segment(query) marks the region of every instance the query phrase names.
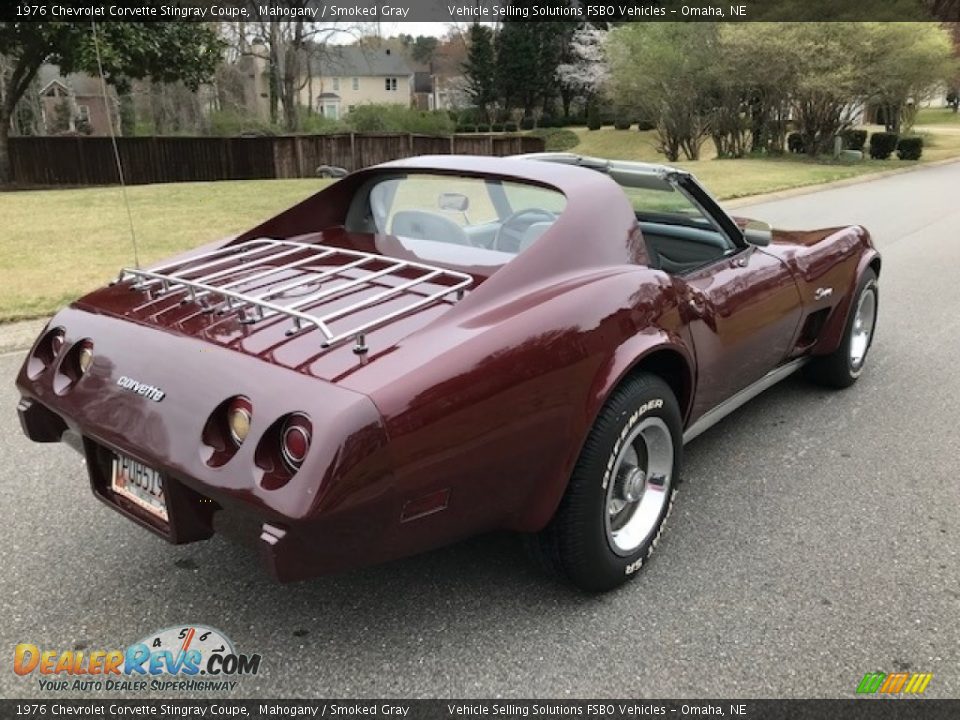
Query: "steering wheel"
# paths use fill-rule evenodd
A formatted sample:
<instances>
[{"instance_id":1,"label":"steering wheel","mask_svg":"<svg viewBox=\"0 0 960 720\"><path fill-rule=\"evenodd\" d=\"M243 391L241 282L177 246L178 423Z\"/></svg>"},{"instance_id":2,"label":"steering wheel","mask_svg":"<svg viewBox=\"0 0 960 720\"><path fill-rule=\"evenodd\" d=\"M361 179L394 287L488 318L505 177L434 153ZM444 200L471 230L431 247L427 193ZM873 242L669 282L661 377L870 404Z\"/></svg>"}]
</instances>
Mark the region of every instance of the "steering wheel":
<instances>
[{"instance_id":1,"label":"steering wheel","mask_svg":"<svg viewBox=\"0 0 960 720\"><path fill-rule=\"evenodd\" d=\"M539 208L527 208L512 213L502 224L498 230L493 243L493 249L502 252L515 253L519 251L521 244L528 229L537 222L554 222L557 216L554 212Z\"/></svg>"}]
</instances>

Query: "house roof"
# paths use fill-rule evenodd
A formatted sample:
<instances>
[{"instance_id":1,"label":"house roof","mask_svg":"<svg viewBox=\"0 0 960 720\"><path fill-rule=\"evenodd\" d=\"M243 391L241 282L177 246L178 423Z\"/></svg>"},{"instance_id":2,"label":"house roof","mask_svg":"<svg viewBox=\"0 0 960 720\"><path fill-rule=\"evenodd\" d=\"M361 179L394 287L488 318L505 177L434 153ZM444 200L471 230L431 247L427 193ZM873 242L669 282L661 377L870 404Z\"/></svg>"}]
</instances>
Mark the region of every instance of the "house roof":
<instances>
[{"instance_id":1,"label":"house roof","mask_svg":"<svg viewBox=\"0 0 960 720\"><path fill-rule=\"evenodd\" d=\"M350 77L373 76L409 76L413 74L411 69L405 58L394 49L379 47L364 47L357 45L348 46L328 46L321 52L312 54L310 58L310 70L316 76L346 76Z\"/></svg>"},{"instance_id":2,"label":"house roof","mask_svg":"<svg viewBox=\"0 0 960 720\"><path fill-rule=\"evenodd\" d=\"M55 80L72 91L75 96L82 97L86 96L99 97L103 95L99 78L83 73L71 73L66 76L61 75L59 66L51 64L43 64L38 71L38 82L42 93ZM116 90L108 84L107 94L112 97L116 97Z\"/></svg>"}]
</instances>

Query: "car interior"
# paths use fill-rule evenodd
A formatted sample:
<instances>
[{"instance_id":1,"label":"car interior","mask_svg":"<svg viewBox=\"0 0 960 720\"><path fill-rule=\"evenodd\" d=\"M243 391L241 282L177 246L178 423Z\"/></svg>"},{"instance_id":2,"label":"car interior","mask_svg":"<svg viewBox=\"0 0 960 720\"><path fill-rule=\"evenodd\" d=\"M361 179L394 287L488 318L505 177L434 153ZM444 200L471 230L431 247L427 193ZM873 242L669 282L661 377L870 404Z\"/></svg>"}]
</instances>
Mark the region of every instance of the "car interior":
<instances>
[{"instance_id":1,"label":"car interior","mask_svg":"<svg viewBox=\"0 0 960 720\"><path fill-rule=\"evenodd\" d=\"M451 264L501 266L531 245L553 225L566 203L564 196L555 190L533 185L487 178L447 176L413 173L377 177L358 191L347 216L347 229L351 231L393 236L407 249L422 259Z\"/></svg>"},{"instance_id":2,"label":"car interior","mask_svg":"<svg viewBox=\"0 0 960 720\"><path fill-rule=\"evenodd\" d=\"M533 185L483 178L400 173L374 178L358 192L349 210L347 225L351 231L393 236L408 250L425 261L499 267L524 250L550 229L565 205L565 198L557 191ZM683 274L735 252L737 247L725 232L689 197L663 177L647 172L605 169L606 173L619 184L634 208L646 245L651 266L669 273Z\"/></svg>"},{"instance_id":3,"label":"car interior","mask_svg":"<svg viewBox=\"0 0 960 720\"><path fill-rule=\"evenodd\" d=\"M689 196L663 177L647 172L633 172L625 170L611 170L608 174L620 185L633 207L644 238L652 266L672 274L680 274L688 272L735 252L738 247L710 216L705 213Z\"/></svg>"}]
</instances>

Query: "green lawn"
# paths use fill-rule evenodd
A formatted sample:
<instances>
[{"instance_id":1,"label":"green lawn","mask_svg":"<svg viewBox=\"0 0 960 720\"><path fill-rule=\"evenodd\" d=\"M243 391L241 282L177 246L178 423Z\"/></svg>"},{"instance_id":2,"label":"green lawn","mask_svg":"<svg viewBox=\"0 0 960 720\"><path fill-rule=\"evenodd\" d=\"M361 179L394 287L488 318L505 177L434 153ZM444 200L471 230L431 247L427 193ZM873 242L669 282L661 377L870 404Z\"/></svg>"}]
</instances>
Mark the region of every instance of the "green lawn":
<instances>
[{"instance_id":1,"label":"green lawn","mask_svg":"<svg viewBox=\"0 0 960 720\"><path fill-rule=\"evenodd\" d=\"M859 162L838 162L811 160L804 156L790 155L779 158L749 158L737 160L716 160L712 143L708 141L703 145L701 161L680 161L672 164L692 171L718 198L728 199L835 181L867 174L904 167L909 164L894 158L884 161L865 159ZM585 128L575 129L581 141L571 152L594 156L663 163L666 159L655 150L654 132L620 131L607 127L591 132ZM926 139L922 162L927 162L960 156L960 135L951 128L925 126L917 128L917 133ZM882 130L878 125L866 128L871 132Z\"/></svg>"},{"instance_id":2,"label":"green lawn","mask_svg":"<svg viewBox=\"0 0 960 720\"><path fill-rule=\"evenodd\" d=\"M950 108L922 108L918 112L914 125L932 125L930 124L960 125L960 113L955 112Z\"/></svg>"},{"instance_id":3,"label":"green lawn","mask_svg":"<svg viewBox=\"0 0 960 720\"><path fill-rule=\"evenodd\" d=\"M4 219L0 248L0 322L49 314L72 299L112 278L123 266L133 264L127 217L119 188L90 188L84 189L0 192L0 218ZM145 185L127 188L143 264L250 227L318 190L330 181L307 179ZM773 159L716 160L711 157L712 143L704 144L704 160L676 163L694 172L717 197L727 199L837 180L908 165L895 159L844 164L815 162L796 156ZM576 130L582 142L572 151L590 155L657 162L664 160L654 149L653 132L618 131L608 127L591 133L584 128ZM916 129L926 140L923 162L960 156L960 128L938 124L924 124Z\"/></svg>"},{"instance_id":4,"label":"green lawn","mask_svg":"<svg viewBox=\"0 0 960 720\"><path fill-rule=\"evenodd\" d=\"M59 190L0 192L0 217L4 218L0 252L0 321L45 315L81 294L111 279L123 266L133 265L133 255L128 221L119 187ZM133 186L127 189L142 263L150 263L180 251L250 227L322 188L330 181L315 179L172 184Z\"/></svg>"}]
</instances>

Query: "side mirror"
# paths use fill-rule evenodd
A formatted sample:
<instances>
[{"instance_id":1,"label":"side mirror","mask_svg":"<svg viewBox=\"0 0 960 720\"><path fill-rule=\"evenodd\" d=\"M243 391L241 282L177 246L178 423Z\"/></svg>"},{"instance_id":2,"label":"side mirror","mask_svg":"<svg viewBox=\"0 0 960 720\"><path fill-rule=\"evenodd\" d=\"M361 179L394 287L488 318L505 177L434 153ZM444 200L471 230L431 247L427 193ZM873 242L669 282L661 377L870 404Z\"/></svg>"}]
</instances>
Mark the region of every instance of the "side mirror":
<instances>
[{"instance_id":1,"label":"side mirror","mask_svg":"<svg viewBox=\"0 0 960 720\"><path fill-rule=\"evenodd\" d=\"M749 220L746 224L743 230L743 236L746 243L755 246L768 246L772 240L772 229L769 224L755 220Z\"/></svg>"},{"instance_id":2,"label":"side mirror","mask_svg":"<svg viewBox=\"0 0 960 720\"><path fill-rule=\"evenodd\" d=\"M438 205L440 209L448 211L460 212L465 213L469 207L469 198L464 194L448 192L449 193L443 193L438 196Z\"/></svg>"}]
</instances>

